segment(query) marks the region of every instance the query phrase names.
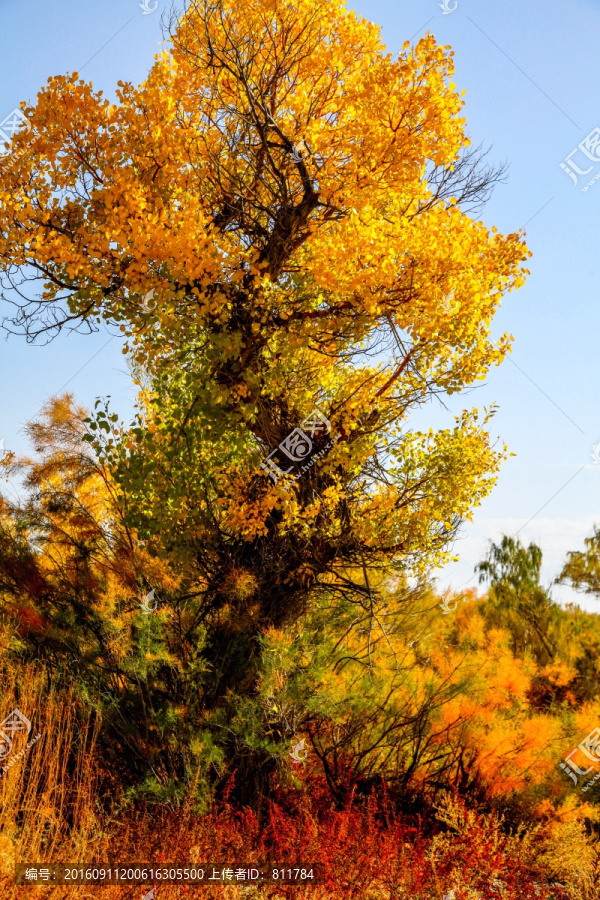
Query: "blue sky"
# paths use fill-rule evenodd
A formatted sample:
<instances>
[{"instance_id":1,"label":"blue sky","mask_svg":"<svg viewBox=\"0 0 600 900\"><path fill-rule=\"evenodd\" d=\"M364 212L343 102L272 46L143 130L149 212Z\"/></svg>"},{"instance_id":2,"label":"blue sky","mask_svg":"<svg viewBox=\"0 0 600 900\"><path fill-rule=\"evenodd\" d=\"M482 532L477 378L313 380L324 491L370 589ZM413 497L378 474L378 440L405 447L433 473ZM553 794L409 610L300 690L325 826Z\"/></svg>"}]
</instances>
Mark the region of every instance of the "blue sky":
<instances>
[{"instance_id":1,"label":"blue sky","mask_svg":"<svg viewBox=\"0 0 600 900\"><path fill-rule=\"evenodd\" d=\"M382 26L384 39L392 52L428 30L455 52L456 84L467 91L465 112L472 141L492 146L491 158L509 163L508 182L498 187L481 218L507 232L526 226L528 244L533 253L527 286L506 298L496 320L497 334L507 331L516 336L513 355L470 395L453 398L447 409L432 403L415 420L419 426L451 424L453 414L466 406L500 404L492 429L516 455L504 465L496 488L454 546L462 560L439 573L442 586L474 585L473 566L485 553L487 540L518 531L521 539L538 541L544 551L544 579L548 582L558 574L567 550L580 548L600 515L600 465L592 461L593 446L600 443L600 304L599 238L600 180L581 190L600 170L600 142L596 153L593 131L600 126L597 50L600 39L600 0L547 0L543 2L444 0L451 12L443 13L442 0L354 0L348 5ZM23 100L32 100L49 75L76 70L111 97L118 80L142 81L161 42L160 15L168 10L167 0L147 0L152 13L144 14L140 0L53 0L0 0L0 121ZM91 336L62 336L46 347L32 347L17 339L0 342L0 435L7 449L27 450L22 425L36 414L45 399L67 386L82 404L91 405L96 397L110 394L114 405L127 417L134 394L118 339L104 333ZM558 587L554 596L600 610L598 602ZM575 185L560 165L568 158L582 171L591 168ZM578 147L591 134L587 157Z\"/></svg>"}]
</instances>

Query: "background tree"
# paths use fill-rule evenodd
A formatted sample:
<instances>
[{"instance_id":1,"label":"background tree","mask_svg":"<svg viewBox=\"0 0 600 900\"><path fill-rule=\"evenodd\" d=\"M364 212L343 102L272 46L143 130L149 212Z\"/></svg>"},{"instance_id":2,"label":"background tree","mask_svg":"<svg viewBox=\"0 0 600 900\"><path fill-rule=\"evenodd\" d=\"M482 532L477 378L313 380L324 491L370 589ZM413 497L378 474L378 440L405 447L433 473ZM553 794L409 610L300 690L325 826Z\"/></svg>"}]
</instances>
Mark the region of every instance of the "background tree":
<instances>
[{"instance_id":1,"label":"background tree","mask_svg":"<svg viewBox=\"0 0 600 900\"><path fill-rule=\"evenodd\" d=\"M487 558L475 566L480 583L488 582L490 586L490 600L501 612L515 615L526 627L517 628L514 619L512 630L516 645L521 653L528 643L539 659L548 661L553 657L555 650L548 633L553 604L548 592L539 584L542 559L542 548L531 542L526 549L519 539L504 535L498 545L491 541Z\"/></svg>"},{"instance_id":2,"label":"background tree","mask_svg":"<svg viewBox=\"0 0 600 900\"><path fill-rule=\"evenodd\" d=\"M289 629L317 605L351 602L374 618L383 600L372 584L381 570L419 575L448 557L447 544L492 485L504 451L493 448L475 409L462 412L453 428L425 433L409 430L408 414L435 395L463 390L501 361L509 346L508 335L491 341L491 321L503 293L522 284L527 251L519 234L500 235L470 215L497 177L468 148L450 53L429 35L394 59L384 51L378 29L333 0L192 2L172 25L171 42L139 89L123 83L113 105L74 75L51 79L33 107L24 107L32 129L15 137L16 151L2 159L0 198L0 265L8 285L22 294L8 327L33 339L51 336L64 327L95 329L101 320L122 329L134 367L144 381L137 421L127 430L105 413L90 424L97 453L119 484L126 524L148 542L148 549L195 585L184 642L193 644L204 629L203 658L212 678L202 701L232 769L243 770L247 798L266 792L275 759L255 743L232 738L230 727L242 699L257 695L265 629ZM331 435L310 431L320 460L292 484L269 478L259 463L312 415L316 405L331 425ZM151 290L156 309L143 300Z\"/></svg>"},{"instance_id":3,"label":"background tree","mask_svg":"<svg viewBox=\"0 0 600 900\"><path fill-rule=\"evenodd\" d=\"M600 596L600 527L595 527L594 532L591 537L586 538L584 542L586 548L585 551L573 551L568 553L566 562L557 581L559 583L567 583L577 590L581 590L588 594Z\"/></svg>"}]
</instances>

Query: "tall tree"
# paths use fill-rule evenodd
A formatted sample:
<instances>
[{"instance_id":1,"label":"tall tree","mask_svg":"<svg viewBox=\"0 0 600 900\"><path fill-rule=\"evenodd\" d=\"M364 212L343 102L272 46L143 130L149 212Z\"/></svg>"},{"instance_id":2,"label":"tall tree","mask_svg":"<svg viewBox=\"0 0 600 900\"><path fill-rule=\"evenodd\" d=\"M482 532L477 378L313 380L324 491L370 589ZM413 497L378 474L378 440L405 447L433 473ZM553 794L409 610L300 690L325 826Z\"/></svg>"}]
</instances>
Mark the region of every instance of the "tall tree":
<instances>
[{"instance_id":1,"label":"tall tree","mask_svg":"<svg viewBox=\"0 0 600 900\"><path fill-rule=\"evenodd\" d=\"M68 327L95 329L101 321L120 328L143 386L138 419L129 429L117 428L104 413L89 426L121 486L129 524L198 584L193 626L207 628L205 655L213 674L212 695L206 702L229 722L238 696L256 691L264 629L289 627L316 605L350 599L376 618L379 597L369 574L392 567L417 575L447 558L449 541L492 485L504 451L495 449L476 410L465 410L452 429L423 433L408 429L409 413L437 394L453 394L481 379L509 350L509 336L491 341L491 320L503 294L523 283L527 253L521 234L501 235L472 216L498 177L468 145L450 52L428 35L394 59L383 46L377 27L347 10L339 0L193 0L171 27L171 43L139 88L123 83L113 104L74 75L51 79L33 107L22 107L29 124L1 162L0 265L9 286L21 288L9 328L37 340ZM246 746L236 759L258 792L265 789L269 765Z\"/></svg>"}]
</instances>

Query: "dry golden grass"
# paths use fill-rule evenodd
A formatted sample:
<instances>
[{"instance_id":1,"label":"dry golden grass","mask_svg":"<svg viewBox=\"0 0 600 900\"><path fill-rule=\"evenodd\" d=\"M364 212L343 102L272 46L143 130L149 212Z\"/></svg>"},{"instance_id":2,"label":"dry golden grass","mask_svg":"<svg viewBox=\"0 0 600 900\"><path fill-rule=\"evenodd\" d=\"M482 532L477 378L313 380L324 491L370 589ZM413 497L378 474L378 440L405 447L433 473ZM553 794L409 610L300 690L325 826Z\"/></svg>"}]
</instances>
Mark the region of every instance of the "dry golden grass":
<instances>
[{"instance_id":1,"label":"dry golden grass","mask_svg":"<svg viewBox=\"0 0 600 900\"><path fill-rule=\"evenodd\" d=\"M14 862L36 862L52 859L64 859L66 850L73 859L83 858L100 836L98 819L95 813L94 768L92 761L95 738L90 713L80 709L76 717L76 700L72 692L58 692L44 673L32 666L11 666L6 662L0 664L2 692L0 699L0 721L16 707L33 723L30 736L16 735L13 748L5 763L15 759L31 740L39 734L39 739L0 776L0 897L14 896ZM64 838L68 833L70 837L67 847Z\"/></svg>"}]
</instances>

